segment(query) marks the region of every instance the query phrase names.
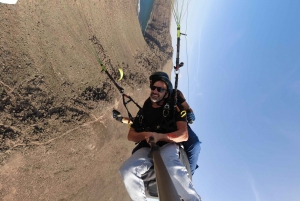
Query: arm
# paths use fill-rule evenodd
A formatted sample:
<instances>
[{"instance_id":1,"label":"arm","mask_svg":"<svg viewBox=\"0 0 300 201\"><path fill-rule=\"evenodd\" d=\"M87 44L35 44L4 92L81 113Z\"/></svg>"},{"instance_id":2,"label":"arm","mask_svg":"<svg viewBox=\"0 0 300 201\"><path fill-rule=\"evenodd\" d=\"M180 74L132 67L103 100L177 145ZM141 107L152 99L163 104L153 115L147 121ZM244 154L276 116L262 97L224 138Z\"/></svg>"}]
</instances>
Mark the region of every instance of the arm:
<instances>
[{"instance_id":1,"label":"arm","mask_svg":"<svg viewBox=\"0 0 300 201\"><path fill-rule=\"evenodd\" d=\"M182 105L185 111L186 109L187 113L187 121L190 125L191 124L195 121L195 116L192 109L191 109L186 101L185 100L182 104Z\"/></svg>"},{"instance_id":2,"label":"arm","mask_svg":"<svg viewBox=\"0 0 300 201\"><path fill-rule=\"evenodd\" d=\"M178 121L176 122L178 130L175 131L170 133L164 134L163 134L152 132L152 136L153 136L155 142L162 141L177 143L185 141L189 140L188 139L187 123L184 121Z\"/></svg>"},{"instance_id":3,"label":"arm","mask_svg":"<svg viewBox=\"0 0 300 201\"><path fill-rule=\"evenodd\" d=\"M192 112L192 110L186 101L185 101L181 104L183 106L184 110L187 110L185 111L191 110Z\"/></svg>"},{"instance_id":4,"label":"arm","mask_svg":"<svg viewBox=\"0 0 300 201\"><path fill-rule=\"evenodd\" d=\"M181 104L184 110L185 110L190 113L193 113L193 111L190 107L185 98L183 94L179 89L177 92L179 104Z\"/></svg>"},{"instance_id":5,"label":"arm","mask_svg":"<svg viewBox=\"0 0 300 201\"><path fill-rule=\"evenodd\" d=\"M128 136L127 137L129 141L138 142L143 141L141 140L149 139L152 135L153 137L153 132L137 132L133 129L135 128L130 128L128 134Z\"/></svg>"},{"instance_id":6,"label":"arm","mask_svg":"<svg viewBox=\"0 0 300 201\"><path fill-rule=\"evenodd\" d=\"M129 141L138 142L145 140L149 141L149 138L152 137L154 138L155 143L159 141L161 141L177 143L181 142L186 141L188 140L188 136L187 125L185 121L178 121L176 122L178 130L175 131L171 133L164 133L164 134L153 132L137 132L133 129L135 128L130 128L128 135L128 137L127 137Z\"/></svg>"}]
</instances>

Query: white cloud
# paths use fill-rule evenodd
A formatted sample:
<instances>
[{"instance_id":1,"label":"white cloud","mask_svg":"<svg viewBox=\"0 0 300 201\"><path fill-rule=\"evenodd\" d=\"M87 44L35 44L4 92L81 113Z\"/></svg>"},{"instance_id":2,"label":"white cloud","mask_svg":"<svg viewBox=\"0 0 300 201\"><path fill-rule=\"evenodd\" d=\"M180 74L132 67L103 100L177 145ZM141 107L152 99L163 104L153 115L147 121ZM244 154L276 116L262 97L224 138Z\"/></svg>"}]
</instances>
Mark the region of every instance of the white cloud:
<instances>
[{"instance_id":1,"label":"white cloud","mask_svg":"<svg viewBox=\"0 0 300 201\"><path fill-rule=\"evenodd\" d=\"M249 172L247 172L248 180L250 183L251 189L255 198L255 201L261 201L258 190L257 189L255 183L255 181L251 173Z\"/></svg>"}]
</instances>

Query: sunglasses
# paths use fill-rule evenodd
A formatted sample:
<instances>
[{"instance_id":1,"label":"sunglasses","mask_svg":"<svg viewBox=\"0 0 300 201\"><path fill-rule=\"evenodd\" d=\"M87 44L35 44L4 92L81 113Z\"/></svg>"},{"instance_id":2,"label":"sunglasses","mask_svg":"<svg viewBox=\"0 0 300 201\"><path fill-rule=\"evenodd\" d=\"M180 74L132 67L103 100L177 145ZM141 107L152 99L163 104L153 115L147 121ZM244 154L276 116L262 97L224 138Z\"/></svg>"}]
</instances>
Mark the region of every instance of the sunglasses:
<instances>
[{"instance_id":1,"label":"sunglasses","mask_svg":"<svg viewBox=\"0 0 300 201\"><path fill-rule=\"evenodd\" d=\"M166 89L162 87L152 86L150 86L150 87L153 92L156 88L158 92L164 92Z\"/></svg>"}]
</instances>

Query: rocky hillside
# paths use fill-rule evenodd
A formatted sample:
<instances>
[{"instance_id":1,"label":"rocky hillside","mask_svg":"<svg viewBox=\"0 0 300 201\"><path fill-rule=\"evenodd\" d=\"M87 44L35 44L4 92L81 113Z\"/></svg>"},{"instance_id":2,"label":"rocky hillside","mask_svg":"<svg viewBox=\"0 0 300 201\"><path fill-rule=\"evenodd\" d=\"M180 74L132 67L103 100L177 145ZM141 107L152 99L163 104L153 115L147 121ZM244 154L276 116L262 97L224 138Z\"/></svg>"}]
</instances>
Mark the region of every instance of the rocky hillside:
<instances>
[{"instance_id":1,"label":"rocky hillside","mask_svg":"<svg viewBox=\"0 0 300 201\"><path fill-rule=\"evenodd\" d=\"M118 69L122 68L125 76L117 83L124 88L126 94L131 95L140 105L148 94L148 75L155 70L171 70L170 60L172 55L171 39L169 31L171 11L168 1L156 0L153 13L145 36L142 35L137 17L137 0L116 0L32 1L19 0L17 5L0 4L0 146L0 200L102 200L123 201L129 199L117 170L129 155L134 144L126 139L128 127L113 120L111 112L114 107L126 115L119 92L97 62L99 57L115 80L119 77ZM133 104L130 108L134 115L137 110Z\"/></svg>"}]
</instances>

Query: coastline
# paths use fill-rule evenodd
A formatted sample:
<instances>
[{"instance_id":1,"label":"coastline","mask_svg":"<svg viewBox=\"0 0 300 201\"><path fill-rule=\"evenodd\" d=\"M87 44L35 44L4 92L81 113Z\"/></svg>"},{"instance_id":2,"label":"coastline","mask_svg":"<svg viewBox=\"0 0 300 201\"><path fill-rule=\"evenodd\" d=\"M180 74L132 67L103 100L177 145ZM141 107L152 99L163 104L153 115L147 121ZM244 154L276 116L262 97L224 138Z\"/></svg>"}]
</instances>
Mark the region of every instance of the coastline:
<instances>
[{"instance_id":1,"label":"coastline","mask_svg":"<svg viewBox=\"0 0 300 201\"><path fill-rule=\"evenodd\" d=\"M142 33L144 35L148 26L149 22L151 19L153 11L154 3L155 5L155 0L145 0L142 2L139 0L139 9L138 18L139 20Z\"/></svg>"}]
</instances>

